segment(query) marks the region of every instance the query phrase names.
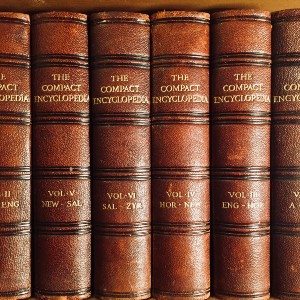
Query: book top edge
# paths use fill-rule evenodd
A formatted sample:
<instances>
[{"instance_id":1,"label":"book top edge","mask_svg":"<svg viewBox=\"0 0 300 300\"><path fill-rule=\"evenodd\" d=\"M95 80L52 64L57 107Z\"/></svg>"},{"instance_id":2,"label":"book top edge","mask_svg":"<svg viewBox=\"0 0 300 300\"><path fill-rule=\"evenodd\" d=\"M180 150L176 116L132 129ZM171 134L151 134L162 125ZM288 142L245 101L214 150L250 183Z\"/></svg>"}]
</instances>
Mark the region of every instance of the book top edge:
<instances>
[{"instance_id":1,"label":"book top edge","mask_svg":"<svg viewBox=\"0 0 300 300\"><path fill-rule=\"evenodd\" d=\"M256 21L254 20L261 21L270 21L271 19L271 13L268 11L253 9L240 9L238 10L226 10L213 13L211 16L212 21L218 21L223 19L242 20L251 20Z\"/></svg>"},{"instance_id":2,"label":"book top edge","mask_svg":"<svg viewBox=\"0 0 300 300\"><path fill-rule=\"evenodd\" d=\"M15 12L0 12L0 23L3 20L5 20L7 23L10 19L13 23L14 20L19 20L21 22L29 23L30 21L30 16L27 14Z\"/></svg>"},{"instance_id":3,"label":"book top edge","mask_svg":"<svg viewBox=\"0 0 300 300\"><path fill-rule=\"evenodd\" d=\"M149 18L150 19L148 14L139 13L135 12L112 11L111 11L107 12L103 12L93 13L89 16L89 18L91 21L100 20L109 20L114 19L115 21L119 20L121 21L125 19L140 20L142 20L146 22L149 22Z\"/></svg>"},{"instance_id":4,"label":"book top edge","mask_svg":"<svg viewBox=\"0 0 300 300\"><path fill-rule=\"evenodd\" d=\"M298 9L289 9L277 11L272 13L272 21L290 21L300 20L300 8Z\"/></svg>"},{"instance_id":5,"label":"book top edge","mask_svg":"<svg viewBox=\"0 0 300 300\"><path fill-rule=\"evenodd\" d=\"M51 19L61 19L61 20L65 19L69 19L80 20L84 22L88 21L87 20L87 15L82 13L72 12L57 11L54 11L50 12L45 12L33 14L31 15L31 19L33 22L36 21Z\"/></svg>"},{"instance_id":6,"label":"book top edge","mask_svg":"<svg viewBox=\"0 0 300 300\"><path fill-rule=\"evenodd\" d=\"M151 20L153 21L165 19L186 19L184 18L204 19L208 21L209 21L210 18L210 14L205 12L191 11L160 11L151 15Z\"/></svg>"}]
</instances>

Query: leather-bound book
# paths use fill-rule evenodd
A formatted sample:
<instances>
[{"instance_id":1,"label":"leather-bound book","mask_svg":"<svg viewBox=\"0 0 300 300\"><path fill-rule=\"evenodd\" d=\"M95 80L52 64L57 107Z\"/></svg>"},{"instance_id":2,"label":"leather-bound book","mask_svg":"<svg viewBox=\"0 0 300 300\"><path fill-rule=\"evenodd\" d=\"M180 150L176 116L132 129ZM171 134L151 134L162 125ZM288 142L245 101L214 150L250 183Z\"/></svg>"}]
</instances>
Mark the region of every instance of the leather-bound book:
<instances>
[{"instance_id":1,"label":"leather-bound book","mask_svg":"<svg viewBox=\"0 0 300 300\"><path fill-rule=\"evenodd\" d=\"M30 116L30 21L28 15L19 13L0 13L0 115L0 299L17 299L28 298L31 294L31 228L30 224L31 218L30 197L31 193L30 180L31 135Z\"/></svg>"},{"instance_id":2,"label":"leather-bound book","mask_svg":"<svg viewBox=\"0 0 300 300\"><path fill-rule=\"evenodd\" d=\"M92 129L92 167L93 235L93 286L94 296L101 299L146 299L150 297L151 269L150 201L151 197L150 182L150 27L149 16L144 14L128 12L104 12L92 14L90 18L91 93Z\"/></svg>"},{"instance_id":3,"label":"leather-bound book","mask_svg":"<svg viewBox=\"0 0 300 300\"><path fill-rule=\"evenodd\" d=\"M269 12L254 10L231 10L214 13L211 18L212 60L211 93L211 181L213 236L213 289L219 299L268 299L270 286L270 132L271 84L271 21Z\"/></svg>"},{"instance_id":4,"label":"leather-bound book","mask_svg":"<svg viewBox=\"0 0 300 300\"><path fill-rule=\"evenodd\" d=\"M299 262L300 244L300 203L299 199L300 181L300 154L298 145L300 137L300 41L300 9L275 12L272 16L273 29L272 40L273 67L272 72L272 114L271 173L272 177L271 186L271 238L271 292L280 299L300 299L300 266Z\"/></svg>"},{"instance_id":5,"label":"leather-bound book","mask_svg":"<svg viewBox=\"0 0 300 300\"><path fill-rule=\"evenodd\" d=\"M89 130L89 93L87 15L69 12L49 12L32 15L32 86L33 132L32 137L33 143L33 195L34 217L34 273L35 293L36 297L46 299L61 297L61 299L83 299L91 296L91 232L90 199L90 179Z\"/></svg>"},{"instance_id":6,"label":"leather-bound book","mask_svg":"<svg viewBox=\"0 0 300 300\"><path fill-rule=\"evenodd\" d=\"M209 200L210 196L209 179L209 14L200 12L174 11L154 13L151 18L152 48L152 95L151 99L152 111L152 195L153 249L153 275L152 287L153 297L157 299L207 299L210 294L210 211Z\"/></svg>"}]
</instances>

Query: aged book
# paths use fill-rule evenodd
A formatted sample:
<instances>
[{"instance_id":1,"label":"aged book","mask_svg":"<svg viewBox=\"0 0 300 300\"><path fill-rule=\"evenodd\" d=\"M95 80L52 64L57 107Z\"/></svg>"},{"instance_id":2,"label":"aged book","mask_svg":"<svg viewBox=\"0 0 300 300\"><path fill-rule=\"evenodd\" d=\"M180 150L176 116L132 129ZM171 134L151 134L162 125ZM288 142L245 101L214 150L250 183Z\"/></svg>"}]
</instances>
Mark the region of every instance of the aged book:
<instances>
[{"instance_id":1,"label":"aged book","mask_svg":"<svg viewBox=\"0 0 300 300\"><path fill-rule=\"evenodd\" d=\"M271 59L271 26L270 13L257 10L229 10L212 14L211 20L212 56L211 97L211 191L212 195L213 247L213 289L219 299L268 299L270 283L270 143L271 71L270 67Z\"/></svg>"},{"instance_id":2,"label":"aged book","mask_svg":"<svg viewBox=\"0 0 300 300\"><path fill-rule=\"evenodd\" d=\"M152 290L154 299L207 299L210 294L210 199L209 177L209 14L200 12L173 11L155 13L151 16L152 50L152 95L151 99L152 111L152 188L153 262L152 266L153 272Z\"/></svg>"},{"instance_id":3,"label":"aged book","mask_svg":"<svg viewBox=\"0 0 300 300\"><path fill-rule=\"evenodd\" d=\"M35 295L39 298L48 299L60 297L67 299L82 299L91 296L91 226L90 203L90 171L89 138L89 93L87 15L70 12L49 12L32 15L32 96L33 124L32 128L33 154L32 158L33 170L34 241L34 271Z\"/></svg>"},{"instance_id":4,"label":"aged book","mask_svg":"<svg viewBox=\"0 0 300 300\"><path fill-rule=\"evenodd\" d=\"M30 116L30 23L29 16L25 14L4 12L0 14L0 42L1 46L0 51L0 175L0 299L17 299L28 298L31 294L31 212L30 197L31 193L30 178L31 135Z\"/></svg>"},{"instance_id":5,"label":"aged book","mask_svg":"<svg viewBox=\"0 0 300 300\"><path fill-rule=\"evenodd\" d=\"M127 12L104 12L92 14L90 18L91 98L92 128L92 166L93 232L93 266L94 272L93 285L95 297L102 299L146 299L150 297L151 270L150 201L151 197L150 182L150 25L149 16L144 14Z\"/></svg>"},{"instance_id":6,"label":"aged book","mask_svg":"<svg viewBox=\"0 0 300 300\"><path fill-rule=\"evenodd\" d=\"M295 299L300 298L300 268L299 264L300 242L300 203L299 199L300 175L300 153L298 147L300 136L300 57L300 9L275 12L272 16L273 29L272 42L273 65L272 74L272 121L271 166L272 173L271 195L272 199L271 210L271 234L272 238L271 251L271 290L273 294L281 299Z\"/></svg>"}]
</instances>

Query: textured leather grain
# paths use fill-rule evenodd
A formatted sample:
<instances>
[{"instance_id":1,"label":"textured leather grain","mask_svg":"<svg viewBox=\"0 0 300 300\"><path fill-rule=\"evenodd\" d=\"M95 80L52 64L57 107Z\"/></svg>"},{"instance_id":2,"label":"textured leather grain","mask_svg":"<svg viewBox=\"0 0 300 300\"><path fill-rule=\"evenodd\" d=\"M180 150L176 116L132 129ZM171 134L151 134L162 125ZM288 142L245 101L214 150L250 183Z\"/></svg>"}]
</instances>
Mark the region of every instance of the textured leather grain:
<instances>
[{"instance_id":1,"label":"textured leather grain","mask_svg":"<svg viewBox=\"0 0 300 300\"><path fill-rule=\"evenodd\" d=\"M271 142L272 192L271 220L272 228L271 262L272 260L271 289L272 293L282 299L295 299L300 297L300 268L299 264L300 242L299 192L300 174L300 158L298 146L300 124L299 120L300 110L299 78L300 64L299 56L300 52L300 43L299 39L300 29L300 10L287 10L276 12L272 16L273 29L272 42L273 63L272 84L272 137Z\"/></svg>"},{"instance_id":2,"label":"textured leather grain","mask_svg":"<svg viewBox=\"0 0 300 300\"><path fill-rule=\"evenodd\" d=\"M90 22L92 118L92 176L93 217L94 235L93 243L94 291L95 297L102 299L145 299L150 297L151 270L150 201L151 197L150 182L150 48L150 27L149 16L144 14L125 12L104 12L91 15Z\"/></svg>"},{"instance_id":3,"label":"textured leather grain","mask_svg":"<svg viewBox=\"0 0 300 300\"><path fill-rule=\"evenodd\" d=\"M0 51L0 168L0 299L19 299L28 298L31 294L31 231L30 182L31 151L30 102L30 23L29 15L18 13L0 13L0 42L1 46Z\"/></svg>"},{"instance_id":4,"label":"textured leather grain","mask_svg":"<svg viewBox=\"0 0 300 300\"><path fill-rule=\"evenodd\" d=\"M211 113L212 117L211 134L212 173L211 184L213 224L213 281L214 291L219 299L268 299L270 283L270 180L270 101L271 79L270 67L271 57L271 29L270 16L268 12L253 10L234 10L214 13L212 17L212 46Z\"/></svg>"},{"instance_id":5,"label":"textured leather grain","mask_svg":"<svg viewBox=\"0 0 300 300\"><path fill-rule=\"evenodd\" d=\"M152 26L152 96L151 100L152 110L152 180L153 244L153 279L152 287L153 297L157 299L207 299L210 294L210 242L209 169L209 36L209 14L200 12L188 12L171 11L155 13L151 16Z\"/></svg>"},{"instance_id":6,"label":"textured leather grain","mask_svg":"<svg viewBox=\"0 0 300 300\"><path fill-rule=\"evenodd\" d=\"M35 294L38 298L49 299L57 298L70 299L82 299L91 296L91 240L90 189L89 118L89 91L88 58L87 16L83 14L67 12L51 12L32 15L32 63L33 123L33 196L35 233L34 246L34 262Z\"/></svg>"}]
</instances>

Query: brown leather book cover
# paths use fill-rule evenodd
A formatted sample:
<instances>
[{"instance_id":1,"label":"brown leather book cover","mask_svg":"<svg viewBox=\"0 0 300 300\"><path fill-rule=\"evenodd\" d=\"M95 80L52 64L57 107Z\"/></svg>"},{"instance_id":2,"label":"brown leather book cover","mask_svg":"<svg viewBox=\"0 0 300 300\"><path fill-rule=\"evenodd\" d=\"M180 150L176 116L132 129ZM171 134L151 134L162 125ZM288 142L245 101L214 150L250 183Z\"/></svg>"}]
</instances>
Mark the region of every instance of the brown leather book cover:
<instances>
[{"instance_id":1,"label":"brown leather book cover","mask_svg":"<svg viewBox=\"0 0 300 300\"><path fill-rule=\"evenodd\" d=\"M272 77L272 127L271 160L272 174L271 195L272 199L271 210L272 231L271 258L271 290L273 294L281 299L295 299L300 298L300 267L299 263L300 243L300 204L299 200L300 168L300 154L298 145L300 137L300 61L300 9L275 12L272 16L273 29L272 40L273 68Z\"/></svg>"},{"instance_id":2,"label":"brown leather book cover","mask_svg":"<svg viewBox=\"0 0 300 300\"><path fill-rule=\"evenodd\" d=\"M49 12L32 15L32 56L33 132L32 136L33 146L33 195L34 217L34 272L35 294L38 298L48 299L60 297L64 299L82 299L91 296L91 237L90 192L89 115L89 93L87 15L70 12Z\"/></svg>"},{"instance_id":3,"label":"brown leather book cover","mask_svg":"<svg viewBox=\"0 0 300 300\"><path fill-rule=\"evenodd\" d=\"M30 109L30 25L29 16L25 14L8 12L0 14L0 102L0 222L0 299L19 299L28 298L31 294L31 227L30 188L31 142Z\"/></svg>"},{"instance_id":4,"label":"brown leather book cover","mask_svg":"<svg viewBox=\"0 0 300 300\"><path fill-rule=\"evenodd\" d=\"M211 156L211 181L213 233L213 286L215 294L221 299L269 299L270 282L270 146L271 70L271 21L269 12L254 10L230 10L214 13L211 18L212 58L211 97Z\"/></svg>"},{"instance_id":5,"label":"brown leather book cover","mask_svg":"<svg viewBox=\"0 0 300 300\"><path fill-rule=\"evenodd\" d=\"M210 196L209 179L209 14L200 12L172 11L155 13L151 16L152 26L152 94L151 100L152 110L152 190L153 254L153 276L152 287L153 297L157 299L207 299L210 294L210 211L209 200Z\"/></svg>"},{"instance_id":6,"label":"brown leather book cover","mask_svg":"<svg viewBox=\"0 0 300 300\"><path fill-rule=\"evenodd\" d=\"M127 12L104 12L91 15L90 20L91 94L92 124L92 164L93 234L93 266L94 270L93 287L95 297L102 299L145 299L150 297L151 269L150 201L151 197L150 182L150 25L149 16L144 14Z\"/></svg>"}]
</instances>

